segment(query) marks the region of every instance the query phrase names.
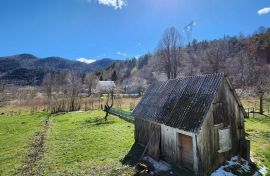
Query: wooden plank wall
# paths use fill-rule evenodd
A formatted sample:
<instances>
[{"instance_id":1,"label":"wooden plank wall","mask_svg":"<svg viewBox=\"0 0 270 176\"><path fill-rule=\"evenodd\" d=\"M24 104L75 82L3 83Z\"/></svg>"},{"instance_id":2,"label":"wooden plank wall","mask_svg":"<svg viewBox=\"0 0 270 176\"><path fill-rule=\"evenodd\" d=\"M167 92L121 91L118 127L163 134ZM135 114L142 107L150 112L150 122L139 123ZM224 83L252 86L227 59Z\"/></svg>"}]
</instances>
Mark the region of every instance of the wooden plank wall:
<instances>
[{"instance_id":1,"label":"wooden plank wall","mask_svg":"<svg viewBox=\"0 0 270 176\"><path fill-rule=\"evenodd\" d=\"M135 118L135 142L141 145L145 146L149 140L150 135L149 132L149 126L150 126L149 122L138 118Z\"/></svg>"},{"instance_id":2,"label":"wooden plank wall","mask_svg":"<svg viewBox=\"0 0 270 176\"><path fill-rule=\"evenodd\" d=\"M175 163L179 160L178 147L176 146L180 145L178 143L177 137L177 133L175 129L164 125L161 125L161 153L165 160L170 161Z\"/></svg>"},{"instance_id":3,"label":"wooden plank wall","mask_svg":"<svg viewBox=\"0 0 270 176\"><path fill-rule=\"evenodd\" d=\"M151 122L150 133L150 137L151 137L149 146L148 150L148 154L154 158L157 159L161 158L160 157L160 142L161 138L160 133L161 133L161 129L160 125L159 125L152 123Z\"/></svg>"},{"instance_id":4,"label":"wooden plank wall","mask_svg":"<svg viewBox=\"0 0 270 176\"><path fill-rule=\"evenodd\" d=\"M241 121L241 118L244 118L244 114L240 110L240 108L226 81L224 80L213 102L222 102L223 106L224 106L222 115L223 114L222 122L218 124L214 124L213 112L217 113L218 110L213 108L218 107L212 104L206 116L202 126L200 132L198 139L199 150L201 159L200 158L201 163L199 163L199 170L205 174L203 175L208 175L212 171L222 164L223 162L239 152L239 141L245 138L244 129L240 129L239 125ZM230 126L231 130L232 149L230 151L221 153L218 152L219 148L219 142L218 129Z\"/></svg>"},{"instance_id":5,"label":"wooden plank wall","mask_svg":"<svg viewBox=\"0 0 270 176\"><path fill-rule=\"evenodd\" d=\"M138 118L135 118L135 139L136 143L146 146L148 142L150 142L149 145L147 152L149 155L156 159L159 159L160 155L160 143L161 135L160 137L161 129L160 125L156 123L150 122L146 120ZM150 139L151 137L151 141Z\"/></svg>"}]
</instances>

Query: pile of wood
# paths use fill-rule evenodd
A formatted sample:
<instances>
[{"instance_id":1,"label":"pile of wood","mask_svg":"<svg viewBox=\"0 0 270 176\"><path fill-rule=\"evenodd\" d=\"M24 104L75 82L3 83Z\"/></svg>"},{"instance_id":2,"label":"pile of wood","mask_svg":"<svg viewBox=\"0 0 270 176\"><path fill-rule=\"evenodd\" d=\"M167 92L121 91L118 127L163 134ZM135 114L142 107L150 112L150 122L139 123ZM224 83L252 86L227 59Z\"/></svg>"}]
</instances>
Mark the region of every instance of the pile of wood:
<instances>
[{"instance_id":1,"label":"pile of wood","mask_svg":"<svg viewBox=\"0 0 270 176\"><path fill-rule=\"evenodd\" d=\"M147 165L143 163L137 163L135 167L135 169L136 175L141 176L149 176L149 170Z\"/></svg>"}]
</instances>

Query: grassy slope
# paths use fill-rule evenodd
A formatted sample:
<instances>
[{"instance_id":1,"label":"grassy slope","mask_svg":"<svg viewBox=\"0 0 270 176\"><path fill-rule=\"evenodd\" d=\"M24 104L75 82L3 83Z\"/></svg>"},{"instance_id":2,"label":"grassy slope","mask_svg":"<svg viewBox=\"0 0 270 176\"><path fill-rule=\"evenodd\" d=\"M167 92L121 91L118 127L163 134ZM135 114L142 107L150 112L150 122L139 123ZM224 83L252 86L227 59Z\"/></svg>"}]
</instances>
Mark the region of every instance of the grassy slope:
<instances>
[{"instance_id":1,"label":"grassy slope","mask_svg":"<svg viewBox=\"0 0 270 176\"><path fill-rule=\"evenodd\" d=\"M132 167L124 166L121 161L129 151L134 142L133 131L135 130L133 125L113 116L109 117L107 123L103 119L104 113L97 111L92 112L76 113L70 113L56 116L52 118L50 128L46 137L44 158L39 162L43 167L43 174L46 175L130 175L133 171Z\"/></svg>"},{"instance_id":2,"label":"grassy slope","mask_svg":"<svg viewBox=\"0 0 270 176\"><path fill-rule=\"evenodd\" d=\"M8 116L10 117L1 116L0 119L0 175L12 175L15 170L21 166L28 148L30 142L34 136L36 131L40 129L44 119L45 114L39 113L38 114L32 115Z\"/></svg>"}]
</instances>

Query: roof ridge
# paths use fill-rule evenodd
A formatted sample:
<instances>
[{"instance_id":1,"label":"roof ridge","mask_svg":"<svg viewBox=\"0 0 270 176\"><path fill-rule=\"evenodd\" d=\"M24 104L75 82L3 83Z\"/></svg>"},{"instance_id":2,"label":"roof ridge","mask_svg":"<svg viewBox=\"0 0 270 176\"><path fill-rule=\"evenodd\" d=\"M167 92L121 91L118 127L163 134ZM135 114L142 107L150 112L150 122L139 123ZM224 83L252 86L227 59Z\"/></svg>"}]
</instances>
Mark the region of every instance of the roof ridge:
<instances>
[{"instance_id":1,"label":"roof ridge","mask_svg":"<svg viewBox=\"0 0 270 176\"><path fill-rule=\"evenodd\" d=\"M220 76L224 76L225 78L226 74L223 72L219 72L217 73L212 73L204 74L194 75L184 76L172 79L169 79L165 81L158 81L161 82L165 82L170 81L183 79L190 78L200 77L213 76L218 76L216 75Z\"/></svg>"}]
</instances>

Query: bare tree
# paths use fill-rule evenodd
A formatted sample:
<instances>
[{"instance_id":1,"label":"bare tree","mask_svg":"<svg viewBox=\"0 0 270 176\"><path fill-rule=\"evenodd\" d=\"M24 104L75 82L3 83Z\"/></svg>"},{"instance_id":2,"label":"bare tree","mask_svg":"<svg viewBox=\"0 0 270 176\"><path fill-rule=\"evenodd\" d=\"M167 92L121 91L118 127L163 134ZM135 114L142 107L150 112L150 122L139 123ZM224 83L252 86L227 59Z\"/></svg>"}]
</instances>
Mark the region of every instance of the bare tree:
<instances>
[{"instance_id":1,"label":"bare tree","mask_svg":"<svg viewBox=\"0 0 270 176\"><path fill-rule=\"evenodd\" d=\"M87 85L88 91L88 96L91 96L92 92L92 90L96 85L98 81L98 79L96 75L92 73L87 73L84 79L84 83Z\"/></svg>"},{"instance_id":2,"label":"bare tree","mask_svg":"<svg viewBox=\"0 0 270 176\"><path fill-rule=\"evenodd\" d=\"M228 57L228 46L226 41L224 40L222 41L218 41L213 43L213 46L206 51L206 55L208 62L209 69L210 73L214 73L223 72L225 69L225 64L226 60Z\"/></svg>"},{"instance_id":3,"label":"bare tree","mask_svg":"<svg viewBox=\"0 0 270 176\"><path fill-rule=\"evenodd\" d=\"M76 105L76 101L78 97L80 90L81 83L81 79L74 71L70 71L66 76L67 85L68 89L68 94L70 98L70 106L69 111L74 111L79 109L78 105L77 107Z\"/></svg>"},{"instance_id":4,"label":"bare tree","mask_svg":"<svg viewBox=\"0 0 270 176\"><path fill-rule=\"evenodd\" d=\"M270 91L270 84L269 71L268 66L262 66L264 67L260 67L256 72L256 76L257 80L256 85L256 92L258 96L259 94L260 104L260 114L263 114L263 101L265 93Z\"/></svg>"},{"instance_id":5,"label":"bare tree","mask_svg":"<svg viewBox=\"0 0 270 176\"><path fill-rule=\"evenodd\" d=\"M106 121L107 119L107 118L112 107L113 107L114 103L114 91L112 88L112 91L111 89L109 93L108 91L106 105L105 104L105 109L104 109L106 113L105 117L104 118ZM109 99L111 99L111 103L109 106Z\"/></svg>"},{"instance_id":6,"label":"bare tree","mask_svg":"<svg viewBox=\"0 0 270 176\"><path fill-rule=\"evenodd\" d=\"M48 104L50 105L51 104L52 94L52 89L54 82L54 81L52 73L48 73L44 76L43 81L43 85L45 88L48 100Z\"/></svg>"},{"instance_id":7,"label":"bare tree","mask_svg":"<svg viewBox=\"0 0 270 176\"><path fill-rule=\"evenodd\" d=\"M171 28L165 30L161 39L159 43L158 50L157 54L160 60L160 65L162 70L166 72L168 79L173 79L177 77L178 69L178 68L180 65L180 46L181 42L180 41L181 37L179 32L178 31L175 27L171 27Z\"/></svg>"},{"instance_id":8,"label":"bare tree","mask_svg":"<svg viewBox=\"0 0 270 176\"><path fill-rule=\"evenodd\" d=\"M255 59L251 58L247 51L245 50L243 50L238 53L237 58L238 63L237 66L237 73L238 78L237 82L239 83L241 87L245 86L249 86L253 84L254 84L255 80L256 80L255 67Z\"/></svg>"}]
</instances>

